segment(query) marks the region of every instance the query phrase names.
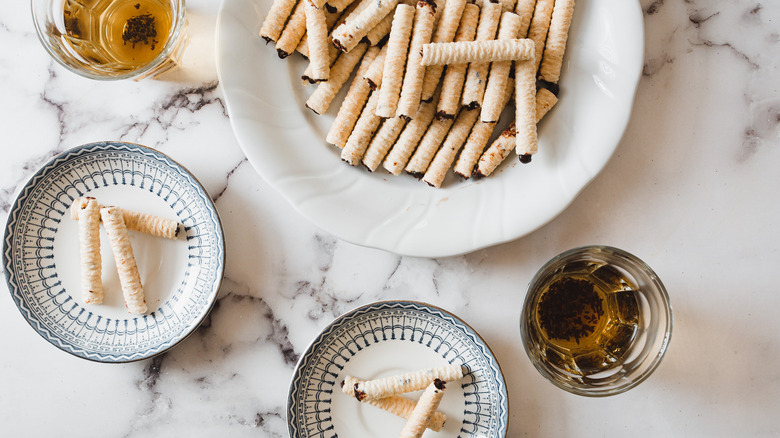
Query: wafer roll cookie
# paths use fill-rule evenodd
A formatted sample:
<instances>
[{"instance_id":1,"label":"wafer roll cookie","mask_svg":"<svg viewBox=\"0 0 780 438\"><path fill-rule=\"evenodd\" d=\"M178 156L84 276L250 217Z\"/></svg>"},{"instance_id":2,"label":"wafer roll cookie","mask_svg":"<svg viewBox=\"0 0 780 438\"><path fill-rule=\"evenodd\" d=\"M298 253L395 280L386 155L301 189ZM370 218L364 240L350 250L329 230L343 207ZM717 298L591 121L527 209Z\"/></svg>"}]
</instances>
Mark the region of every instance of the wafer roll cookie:
<instances>
[{"instance_id":1,"label":"wafer roll cookie","mask_svg":"<svg viewBox=\"0 0 780 438\"><path fill-rule=\"evenodd\" d=\"M494 61L491 66L482 106L480 118L484 122L497 122L500 115L504 108L501 104L502 99L505 93L508 79L512 64L511 61ZM505 12L502 18L498 37L498 41L512 40L517 38L519 34L520 18L515 14L511 12ZM530 40L522 40L527 42L530 50Z\"/></svg>"},{"instance_id":2,"label":"wafer roll cookie","mask_svg":"<svg viewBox=\"0 0 780 438\"><path fill-rule=\"evenodd\" d=\"M496 126L496 122L489 122L477 121L471 131L454 167L454 171L457 175L467 179L471 176L480 157L485 149L486 145ZM500 104L502 108L506 107L514 93L514 78L510 77L507 82Z\"/></svg>"},{"instance_id":3,"label":"wafer roll cookie","mask_svg":"<svg viewBox=\"0 0 780 438\"><path fill-rule=\"evenodd\" d=\"M345 10L349 6L353 4L355 0L330 0L326 2L326 9L333 12L341 12Z\"/></svg>"},{"instance_id":4,"label":"wafer roll cookie","mask_svg":"<svg viewBox=\"0 0 780 438\"><path fill-rule=\"evenodd\" d=\"M387 54L384 63L381 88L379 90L379 100L377 108L377 115L386 118L395 117L404 74L404 69L406 62L408 49L411 36L415 13L415 8L404 3L397 6L388 43Z\"/></svg>"},{"instance_id":5,"label":"wafer roll cookie","mask_svg":"<svg viewBox=\"0 0 780 438\"><path fill-rule=\"evenodd\" d=\"M431 123L421 140L417 148L405 168L406 172L418 178L423 176L435 154L441 145L446 135L453 123L453 119L441 120L434 120Z\"/></svg>"},{"instance_id":6,"label":"wafer roll cookie","mask_svg":"<svg viewBox=\"0 0 780 438\"><path fill-rule=\"evenodd\" d=\"M298 45L295 49L295 51L301 54L305 58L309 59L309 33L305 32L298 43ZM340 13L333 14L329 12L325 12L325 23L328 27L328 32L331 31L341 15Z\"/></svg>"},{"instance_id":7,"label":"wafer roll cookie","mask_svg":"<svg viewBox=\"0 0 780 438\"><path fill-rule=\"evenodd\" d=\"M306 32L308 36L309 58L312 70L308 77L310 81L314 82L327 81L329 77L331 63L336 57L329 54L329 47L327 23L324 8L320 9L313 3L320 0L302 0L305 6Z\"/></svg>"},{"instance_id":8,"label":"wafer roll cookie","mask_svg":"<svg viewBox=\"0 0 780 438\"><path fill-rule=\"evenodd\" d=\"M372 93L361 114L341 153L341 158L349 164L353 166L359 164L369 144L374 133L378 127L382 119L375 114L378 97L378 93Z\"/></svg>"},{"instance_id":9,"label":"wafer roll cookie","mask_svg":"<svg viewBox=\"0 0 780 438\"><path fill-rule=\"evenodd\" d=\"M534 41L535 47L535 53L534 70L538 69L543 53L546 39L550 24L555 0L538 0L536 4L532 20L531 21L528 33L528 38Z\"/></svg>"},{"instance_id":10,"label":"wafer roll cookie","mask_svg":"<svg viewBox=\"0 0 780 438\"><path fill-rule=\"evenodd\" d=\"M367 7L354 16L350 16L345 23L334 29L332 38L333 44L343 52L348 52L358 44L363 37L397 6L399 0L372 0Z\"/></svg>"},{"instance_id":11,"label":"wafer roll cookie","mask_svg":"<svg viewBox=\"0 0 780 438\"><path fill-rule=\"evenodd\" d=\"M402 374L366 381L359 380L350 376L346 376L341 390L346 394L354 397L359 401L365 401L384 398L390 396L424 389L435 379L451 382L457 381L463 377L463 367L451 364L439 367L422 369Z\"/></svg>"},{"instance_id":12,"label":"wafer roll cookie","mask_svg":"<svg viewBox=\"0 0 780 438\"><path fill-rule=\"evenodd\" d=\"M348 92L341 105L334 121L326 136L326 141L340 148L343 148L366 102L371 91L366 81L361 79L369 67L380 51L379 47L371 47L366 52L361 62L355 77L352 82Z\"/></svg>"},{"instance_id":13,"label":"wafer roll cookie","mask_svg":"<svg viewBox=\"0 0 780 438\"><path fill-rule=\"evenodd\" d=\"M117 270L127 309L131 314L143 314L147 312L147 307L140 277L121 210L115 207L101 207L100 214L112 249Z\"/></svg>"},{"instance_id":14,"label":"wafer roll cookie","mask_svg":"<svg viewBox=\"0 0 780 438\"><path fill-rule=\"evenodd\" d=\"M388 45L385 45L379 52L378 56L374 60L366 72L362 77L368 84L371 90L375 90L381 86L385 60L387 55Z\"/></svg>"},{"instance_id":15,"label":"wafer roll cookie","mask_svg":"<svg viewBox=\"0 0 780 438\"><path fill-rule=\"evenodd\" d=\"M431 123L434 117L436 106L435 102L440 98L438 91L431 102L422 103L415 118L410 121L405 127L397 140L388 153L383 163L383 167L392 174L399 175L403 170L412 154Z\"/></svg>"},{"instance_id":16,"label":"wafer roll cookie","mask_svg":"<svg viewBox=\"0 0 780 438\"><path fill-rule=\"evenodd\" d=\"M541 88L537 90L536 99L536 120L538 124L541 120L552 108L556 104L558 100L557 96L552 92L545 88Z\"/></svg>"},{"instance_id":17,"label":"wafer roll cookie","mask_svg":"<svg viewBox=\"0 0 780 438\"><path fill-rule=\"evenodd\" d=\"M573 15L575 4L575 0L557 0L555 3L544 51L539 72L542 79L552 83L557 83L559 79L569 31Z\"/></svg>"},{"instance_id":18,"label":"wafer roll cookie","mask_svg":"<svg viewBox=\"0 0 780 438\"><path fill-rule=\"evenodd\" d=\"M495 140L484 154L480 158L477 167L474 172L476 176L488 176L496 169L499 164L505 160L512 150L516 148L516 132L515 123L513 122L506 129L499 138ZM557 98L553 93L546 89L539 89L536 98L536 114L537 124L557 102Z\"/></svg>"},{"instance_id":19,"label":"wafer roll cookie","mask_svg":"<svg viewBox=\"0 0 780 438\"><path fill-rule=\"evenodd\" d=\"M442 83L441 98L431 100L437 102L437 109L436 118L443 119L454 118L460 106L460 100L468 64L454 64L447 66ZM473 4L466 4L455 38L455 42L473 41L475 37L479 16L479 7Z\"/></svg>"},{"instance_id":20,"label":"wafer roll cookie","mask_svg":"<svg viewBox=\"0 0 780 438\"><path fill-rule=\"evenodd\" d=\"M511 122L510 124L482 155L479 160L476 168L473 175L484 177L489 176L516 146L516 127L515 122Z\"/></svg>"},{"instance_id":21,"label":"wafer roll cookie","mask_svg":"<svg viewBox=\"0 0 780 438\"><path fill-rule=\"evenodd\" d=\"M517 133L517 144L516 151L519 156L536 154L538 145L536 119L536 67L533 60L517 61L515 64L515 99L516 103L515 112L515 117Z\"/></svg>"},{"instance_id":22,"label":"wafer roll cookie","mask_svg":"<svg viewBox=\"0 0 780 438\"><path fill-rule=\"evenodd\" d=\"M339 57L331 69L330 74L330 80L320 83L306 102L305 106L319 115L324 114L327 110L335 97L349 78L352 72L368 48L368 45L362 43L350 52Z\"/></svg>"},{"instance_id":23,"label":"wafer roll cookie","mask_svg":"<svg viewBox=\"0 0 780 438\"><path fill-rule=\"evenodd\" d=\"M536 0L518 0L515 7L515 13L520 17L521 21L519 32L520 38L524 38L527 36L530 24L533 14Z\"/></svg>"},{"instance_id":24,"label":"wafer roll cookie","mask_svg":"<svg viewBox=\"0 0 780 438\"><path fill-rule=\"evenodd\" d=\"M439 379L435 379L426 389L421 396L416 406L399 435L399 438L418 438L422 437L427 425L440 403L445 391L445 382Z\"/></svg>"},{"instance_id":25,"label":"wafer roll cookie","mask_svg":"<svg viewBox=\"0 0 780 438\"><path fill-rule=\"evenodd\" d=\"M385 398L365 401L367 403L391 413L397 416L408 420L418 403L414 401L398 395L394 395ZM434 411L426 427L436 432L441 431L446 420L446 415L438 411Z\"/></svg>"},{"instance_id":26,"label":"wafer roll cookie","mask_svg":"<svg viewBox=\"0 0 780 438\"><path fill-rule=\"evenodd\" d=\"M506 39L500 40L443 43L431 43L423 47L422 64L427 65L474 63L478 64L503 61L527 60L532 53L533 41L526 39ZM513 13L506 13L515 16Z\"/></svg>"},{"instance_id":27,"label":"wafer roll cookie","mask_svg":"<svg viewBox=\"0 0 780 438\"><path fill-rule=\"evenodd\" d=\"M361 162L372 172L380 165L390 147L394 144L404 127L406 120L399 117L385 119L381 126L374 136L369 145Z\"/></svg>"},{"instance_id":28,"label":"wafer roll cookie","mask_svg":"<svg viewBox=\"0 0 780 438\"><path fill-rule=\"evenodd\" d=\"M384 38L388 36L391 29L394 15L394 11L383 18L375 27L368 31L365 37L371 45L378 45Z\"/></svg>"},{"instance_id":29,"label":"wafer roll cookie","mask_svg":"<svg viewBox=\"0 0 780 438\"><path fill-rule=\"evenodd\" d=\"M435 3L422 0L417 3L413 32L409 50L403 82L396 115L410 120L416 113L419 107L425 70L424 66L420 62L422 46L430 42L432 34L435 15Z\"/></svg>"},{"instance_id":30,"label":"wafer roll cookie","mask_svg":"<svg viewBox=\"0 0 780 438\"><path fill-rule=\"evenodd\" d=\"M86 304L101 304L103 300L102 277L102 262L100 248L99 226L100 222L100 208L95 198L88 197L78 199L74 204L79 221L80 267L82 298Z\"/></svg>"},{"instance_id":31,"label":"wafer roll cookie","mask_svg":"<svg viewBox=\"0 0 780 438\"><path fill-rule=\"evenodd\" d=\"M125 227L129 230L137 231L143 233L170 239L176 239L179 231L179 223L173 220L143 213L119 209L122 214Z\"/></svg>"},{"instance_id":32,"label":"wafer roll cookie","mask_svg":"<svg viewBox=\"0 0 780 438\"><path fill-rule=\"evenodd\" d=\"M441 19L436 28L431 41L437 43L446 42L452 42L455 38L466 4L466 0L448 0L444 5ZM436 89L441 79L444 70L444 66L431 66L426 69L422 87L421 100L426 102L431 100Z\"/></svg>"},{"instance_id":33,"label":"wafer roll cookie","mask_svg":"<svg viewBox=\"0 0 780 438\"><path fill-rule=\"evenodd\" d=\"M471 109L479 108L481 104L488 73L489 71L489 63L483 62L475 62L469 64L467 72L461 100L462 104ZM482 7L475 41L489 41L494 39L499 23L502 6L496 3L492 3L485 1Z\"/></svg>"},{"instance_id":34,"label":"wafer roll cookie","mask_svg":"<svg viewBox=\"0 0 780 438\"><path fill-rule=\"evenodd\" d=\"M431 186L436 188L440 187L447 173L459 150L460 150L478 118L478 113L475 111L461 111L455 120L443 143L423 176L423 180Z\"/></svg>"},{"instance_id":35,"label":"wafer roll cookie","mask_svg":"<svg viewBox=\"0 0 780 438\"><path fill-rule=\"evenodd\" d=\"M121 209L125 225L128 230L144 233L159 237L171 239L177 239L180 228L180 224L177 221L143 213ZM75 220L79 220L79 210L82 205L86 205L85 198L79 198L71 207L71 218ZM98 210L104 206L98 205Z\"/></svg>"},{"instance_id":36,"label":"wafer roll cookie","mask_svg":"<svg viewBox=\"0 0 780 438\"><path fill-rule=\"evenodd\" d=\"M306 30L305 0L300 0L296 5L281 35L276 42L276 48L278 56L283 59L293 53L298 45Z\"/></svg>"},{"instance_id":37,"label":"wafer roll cookie","mask_svg":"<svg viewBox=\"0 0 780 438\"><path fill-rule=\"evenodd\" d=\"M330 39L330 34L335 27L343 22L347 17L358 5L358 3L351 3L345 10L337 12L326 12L326 21L328 32L328 39ZM296 49L300 54L307 58L309 57L308 50L308 35L306 32L301 39ZM341 53L329 41L328 46L333 47L336 52Z\"/></svg>"},{"instance_id":38,"label":"wafer roll cookie","mask_svg":"<svg viewBox=\"0 0 780 438\"><path fill-rule=\"evenodd\" d=\"M266 42L277 41L282 33L286 22L293 10L296 4L296 0L274 0L272 5L262 24L259 34Z\"/></svg>"}]
</instances>

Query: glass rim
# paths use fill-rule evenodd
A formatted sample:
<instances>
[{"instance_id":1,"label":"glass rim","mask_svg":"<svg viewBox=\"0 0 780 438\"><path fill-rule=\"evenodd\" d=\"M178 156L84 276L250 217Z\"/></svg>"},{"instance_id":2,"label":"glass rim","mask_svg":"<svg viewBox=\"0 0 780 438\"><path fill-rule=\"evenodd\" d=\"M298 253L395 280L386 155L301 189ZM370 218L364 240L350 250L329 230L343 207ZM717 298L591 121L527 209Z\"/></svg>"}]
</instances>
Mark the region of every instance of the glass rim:
<instances>
[{"instance_id":1,"label":"glass rim","mask_svg":"<svg viewBox=\"0 0 780 438\"><path fill-rule=\"evenodd\" d=\"M623 393L637 386L649 378L662 362L669 345L673 328L673 312L667 290L656 273L643 261L631 253L615 247L604 245L586 245L567 250L557 255L544 264L535 274L529 283L520 320L521 337L524 349L529 359L540 374L548 381L558 387L572 394L589 397L604 397ZM653 284L653 295L659 299L665 323L663 327L659 326L655 333L663 334L659 341L653 342L660 345L645 357L642 362L648 361L640 374L629 378L625 381L616 385L608 386L589 385L585 383L579 384L564 380L550 370L534 350L527 325L529 320L528 308L532 303L534 295L538 292L533 289L542 277L550 272L551 268L561 266L569 259L582 254L598 254L601 253L617 256L640 270L646 280Z\"/></svg>"},{"instance_id":2,"label":"glass rim","mask_svg":"<svg viewBox=\"0 0 780 438\"><path fill-rule=\"evenodd\" d=\"M185 13L186 7L186 0L169 0L179 6L177 12L173 17L173 24L169 32L168 37L164 46L160 53L151 61L142 67L125 73L110 76L102 75L91 72L64 60L61 56L53 47L49 40L46 31L41 27L40 18L36 10L36 2L46 1L50 3L53 0L30 0L30 6L33 23L36 30L36 34L41 44L52 59L68 70L83 77L94 80L105 81L111 81L129 79L139 77L143 77L148 73L163 64L169 57L175 48L184 28L186 21Z\"/></svg>"}]
</instances>

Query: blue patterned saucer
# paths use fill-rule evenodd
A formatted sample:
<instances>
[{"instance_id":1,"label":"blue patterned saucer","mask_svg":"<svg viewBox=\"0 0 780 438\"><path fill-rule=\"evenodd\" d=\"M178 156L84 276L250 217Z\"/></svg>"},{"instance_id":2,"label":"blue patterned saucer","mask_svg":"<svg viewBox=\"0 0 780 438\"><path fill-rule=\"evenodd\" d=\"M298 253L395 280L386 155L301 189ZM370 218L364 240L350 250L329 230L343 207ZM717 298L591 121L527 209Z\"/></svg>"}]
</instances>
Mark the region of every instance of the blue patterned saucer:
<instances>
[{"instance_id":1,"label":"blue patterned saucer","mask_svg":"<svg viewBox=\"0 0 780 438\"><path fill-rule=\"evenodd\" d=\"M347 374L365 380L452 363L464 365L469 371L460 381L449 384L439 409L447 418L444 429L438 433L427 431L425 436L447 436L465 438L500 438L506 435L508 416L508 403L506 386L498 363L487 345L475 331L457 317L439 308L424 303L405 301L386 301L364 306L342 315L322 331L302 356L295 371L289 391L287 413L290 438L317 437L336 437L341 438L397 436L406 421L355 399L341 392L340 384ZM420 392L404 395L415 400Z\"/></svg>"},{"instance_id":2,"label":"blue patterned saucer","mask_svg":"<svg viewBox=\"0 0 780 438\"><path fill-rule=\"evenodd\" d=\"M42 337L57 347L76 356L95 361L119 363L145 359L166 351L182 340L198 326L212 307L221 283L224 265L224 238L217 211L206 191L188 171L162 153L140 145L117 142L101 142L80 146L56 156L33 176L21 191L9 212L2 249L3 264L10 293L23 316ZM70 218L69 209L74 200L83 196L93 196L101 203L178 220L185 232L180 234L178 240L169 240L131 232L130 237L150 311L144 315L132 315L126 311L110 247L101 228L102 273L105 299L102 305L84 304L80 290L78 224Z\"/></svg>"}]
</instances>

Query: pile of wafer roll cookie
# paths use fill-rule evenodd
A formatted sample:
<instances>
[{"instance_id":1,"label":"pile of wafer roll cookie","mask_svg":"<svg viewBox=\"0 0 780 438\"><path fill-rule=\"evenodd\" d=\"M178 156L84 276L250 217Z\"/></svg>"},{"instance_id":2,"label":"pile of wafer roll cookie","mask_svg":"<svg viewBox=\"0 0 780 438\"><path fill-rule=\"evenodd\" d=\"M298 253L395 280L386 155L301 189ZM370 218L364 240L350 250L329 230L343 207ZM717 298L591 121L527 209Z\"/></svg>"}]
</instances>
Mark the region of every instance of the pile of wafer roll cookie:
<instances>
[{"instance_id":1,"label":"pile of wafer roll cookie","mask_svg":"<svg viewBox=\"0 0 780 438\"><path fill-rule=\"evenodd\" d=\"M420 438L427 428L437 432L442 430L446 420L446 415L437 410L444 395L447 384L461 379L464 374L462 365L447 365L441 367L421 369L403 374L365 381L347 375L341 383L342 391L360 402L382 409L407 420L404 427L399 434L399 438ZM424 390L416 402L399 394Z\"/></svg>"},{"instance_id":2,"label":"pile of wafer roll cookie","mask_svg":"<svg viewBox=\"0 0 780 438\"><path fill-rule=\"evenodd\" d=\"M513 149L525 164L538 149L537 123L557 102L558 84L575 1L570 0L395 0L274 0L259 34L268 42L274 42L279 56L284 58L297 51L310 61L302 76L303 84L316 84L316 88L306 102L306 107L318 114L324 114L342 88L353 78L325 140L341 149L341 159L354 167L360 163L373 172L381 165L391 174L398 175L404 171L436 187L440 187L450 167L461 178L490 175ZM515 120L488 146L501 114L514 100Z\"/></svg>"},{"instance_id":3,"label":"pile of wafer roll cookie","mask_svg":"<svg viewBox=\"0 0 780 438\"><path fill-rule=\"evenodd\" d=\"M94 197L83 197L75 200L71 207L71 219L79 221L80 265L82 298L86 304L103 304L102 261L99 229L102 222L111 246L127 311L134 314L145 314L148 310L144 292L128 232L130 230L169 239L176 239L179 232L179 222L148 214L126 210L113 206L101 206Z\"/></svg>"}]
</instances>

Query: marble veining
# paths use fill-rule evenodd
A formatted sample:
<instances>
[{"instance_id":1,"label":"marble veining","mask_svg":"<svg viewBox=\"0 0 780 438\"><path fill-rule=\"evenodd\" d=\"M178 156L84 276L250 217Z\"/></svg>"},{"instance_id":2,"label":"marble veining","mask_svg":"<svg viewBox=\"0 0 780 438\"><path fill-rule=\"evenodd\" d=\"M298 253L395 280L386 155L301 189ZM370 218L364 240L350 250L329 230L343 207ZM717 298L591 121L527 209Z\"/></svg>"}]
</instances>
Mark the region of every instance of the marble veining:
<instances>
[{"instance_id":1,"label":"marble veining","mask_svg":"<svg viewBox=\"0 0 780 438\"><path fill-rule=\"evenodd\" d=\"M225 233L227 254L224 281L215 306L201 326L173 350L145 361L118 365L95 364L58 351L28 327L11 300L4 282L0 289L0 383L0 435L40 437L65 435L140 437L176 436L287 437L286 402L293 369L312 339L336 317L359 306L380 300L418 300L442 307L470 324L490 345L506 378L510 402L508 437L588 436L779 436L780 382L779 296L772 273L780 261L780 171L780 90L776 84L780 73L780 3L766 0L640 0L645 26L644 66L630 123L613 159L561 216L523 239L457 257L434 259L404 257L343 242L307 222L253 171L232 133L214 63L215 24L220 1L187 0L192 39L180 68L157 80L102 83L79 78L52 61L38 44L25 1L7 2L0 14L0 91L4 99L0 109L0 222L4 223L19 186L58 152L100 139L136 142L158 149L191 170L217 203ZM598 401L566 394L544 381L527 359L520 340L518 321L526 286L537 269L557 253L576 246L597 243L622 247L648 262L667 285L674 310L674 332L668 354L654 375L626 394Z\"/></svg>"}]
</instances>

